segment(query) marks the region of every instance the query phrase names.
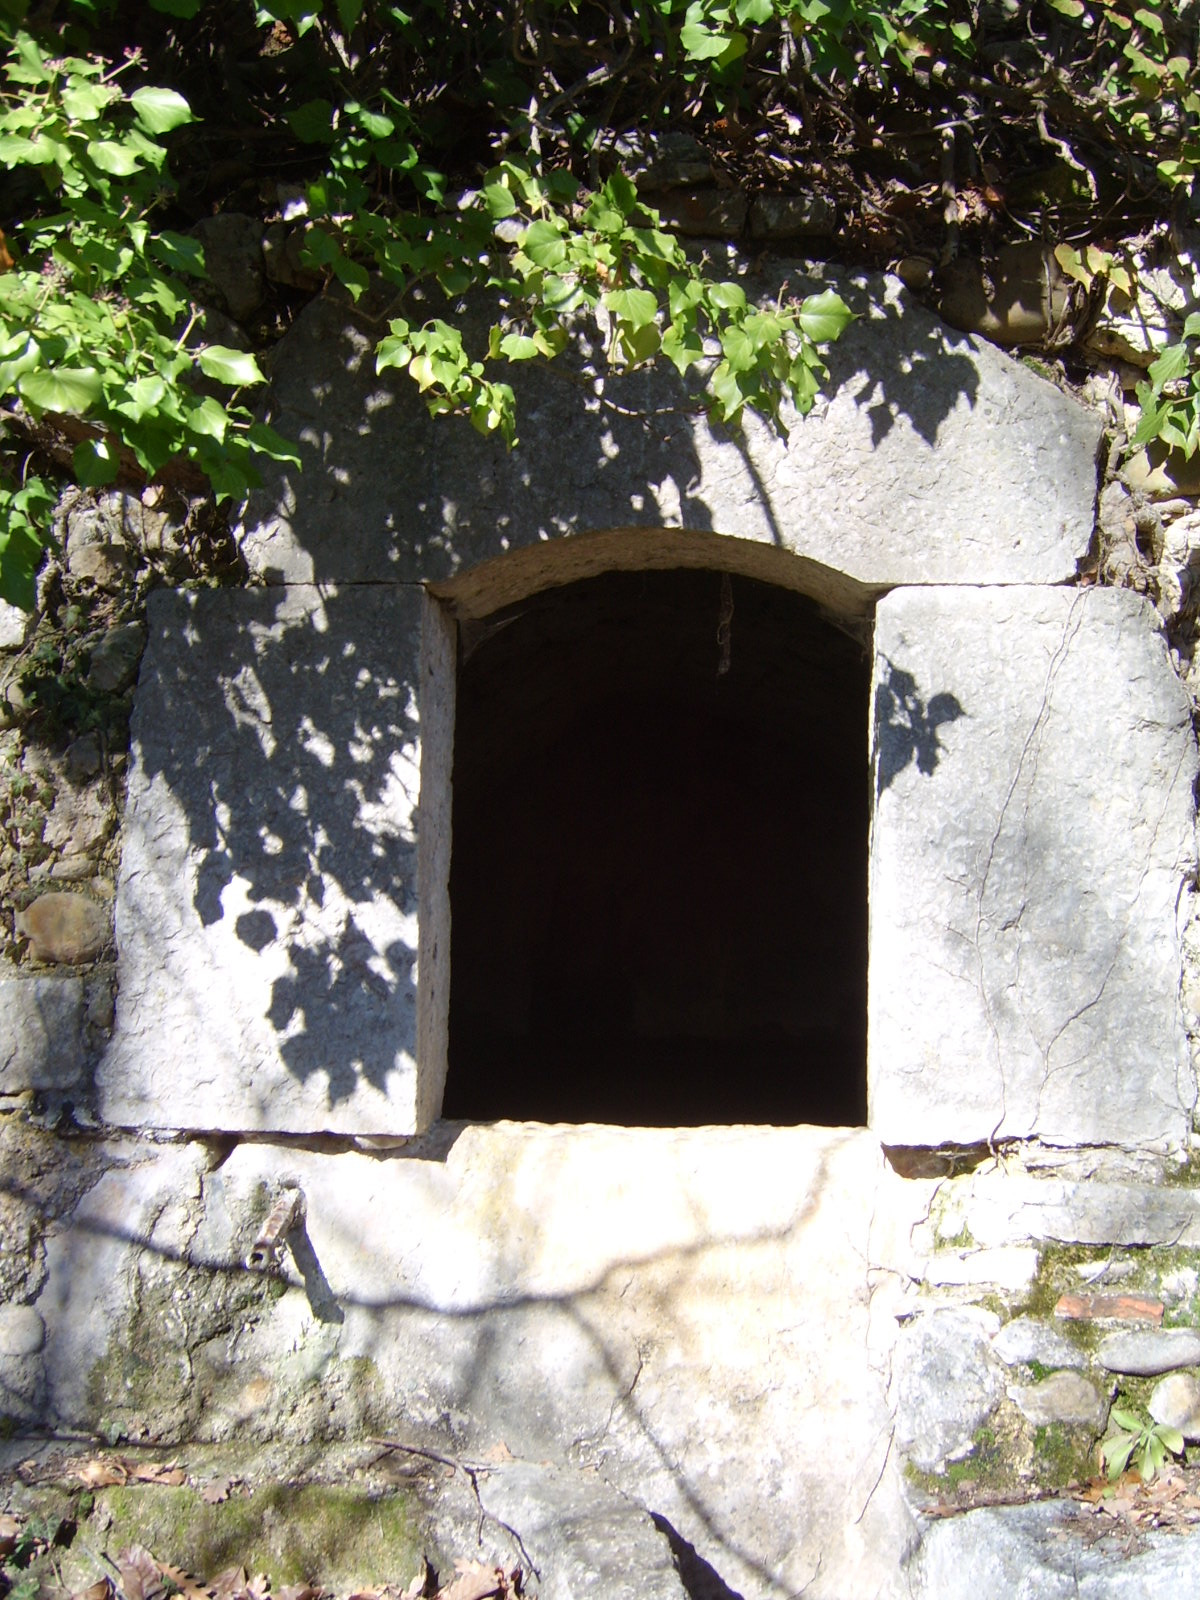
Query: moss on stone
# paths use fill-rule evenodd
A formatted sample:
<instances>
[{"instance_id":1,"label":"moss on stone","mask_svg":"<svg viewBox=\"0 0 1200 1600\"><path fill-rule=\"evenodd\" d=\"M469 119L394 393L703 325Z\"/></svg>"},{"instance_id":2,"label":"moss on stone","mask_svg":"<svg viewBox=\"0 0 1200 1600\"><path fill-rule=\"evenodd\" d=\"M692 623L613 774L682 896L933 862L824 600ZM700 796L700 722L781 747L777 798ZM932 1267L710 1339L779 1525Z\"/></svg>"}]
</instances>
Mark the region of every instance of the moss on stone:
<instances>
[{"instance_id":1,"label":"moss on stone","mask_svg":"<svg viewBox=\"0 0 1200 1600\"><path fill-rule=\"evenodd\" d=\"M108 1524L104 1544L111 1555L136 1542L145 1545L155 1557L208 1580L232 1565L267 1574L274 1587L313 1579L337 1591L350 1591L369 1583L405 1584L420 1567L422 1548L408 1499L399 1493L377 1496L348 1486L275 1484L210 1505L196 1489L132 1484L106 1489L97 1496L96 1521Z\"/></svg>"},{"instance_id":2,"label":"moss on stone","mask_svg":"<svg viewBox=\"0 0 1200 1600\"><path fill-rule=\"evenodd\" d=\"M1058 1488L1087 1479L1095 1470L1094 1449L1098 1437L1094 1430L1053 1422L1035 1429L1033 1441L1035 1478L1041 1487Z\"/></svg>"}]
</instances>

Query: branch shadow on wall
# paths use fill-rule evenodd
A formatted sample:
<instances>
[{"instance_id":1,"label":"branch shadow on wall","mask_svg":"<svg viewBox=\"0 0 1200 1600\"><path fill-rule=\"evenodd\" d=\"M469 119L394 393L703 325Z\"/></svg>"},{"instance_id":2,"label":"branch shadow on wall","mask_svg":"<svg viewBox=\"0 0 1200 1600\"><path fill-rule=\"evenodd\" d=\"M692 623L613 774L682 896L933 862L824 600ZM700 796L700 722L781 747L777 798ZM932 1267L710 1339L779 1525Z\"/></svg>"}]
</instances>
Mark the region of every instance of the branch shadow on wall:
<instances>
[{"instance_id":1,"label":"branch shadow on wall","mask_svg":"<svg viewBox=\"0 0 1200 1600\"><path fill-rule=\"evenodd\" d=\"M320 1322L341 1327L356 1317L355 1348L366 1372L403 1352L404 1395L364 1394L371 1413L393 1412L416 1448L482 1461L501 1437L541 1461L549 1452L561 1465L596 1470L623 1493L646 1504L680 1564L684 1586L694 1600L733 1600L749 1580L768 1594L792 1589L785 1565L822 1534L819 1507L807 1504L801 1490L821 1501L828 1516L844 1500L848 1532L865 1482L867 1502L880 1476L876 1453L886 1455L886 1438L855 1453L845 1473L816 1458L795 1457L795 1522L775 1530L774 1550L758 1549L746 1526L744 1488L731 1489L748 1465L798 1442L748 1428L733 1439L737 1405L723 1427L726 1447L743 1451L720 1485L732 1492L715 1493L707 1465L715 1435L690 1435L690 1444L680 1444L680 1396L668 1401L661 1386L671 1358L661 1354L656 1383L638 1386L644 1359L636 1331L613 1313L638 1273L647 1274L637 1294L658 1303L659 1331L652 1343L689 1342L689 1303L707 1267L736 1247L752 1280L757 1251L767 1251L764 1261L817 1230L845 1229L852 1250L871 1206L855 1208L853 1222L837 1197L830 1158L847 1142L845 1134L829 1135L806 1166L790 1214L716 1228L697 1215L675 1243L599 1255L592 1271L580 1263L562 1291L521 1288L520 1248L498 1238L490 1288L446 1298L395 1284L395 1260L383 1264L386 1288L346 1282L346 1249L362 1248L357 1236L343 1239L337 1252L343 1281L331 1287L307 1230L287 1237L297 1269L291 1283L306 1294ZM261 1277L243 1265L259 1217L257 1211L240 1220L247 1199L243 1189L224 1191L218 1173L203 1179L209 1222L186 1245L168 1243L155 1219L121 1222L103 1207L74 1217L56 1268L59 1314L49 1324L44 1423L61 1432L92 1424L88 1416L64 1410L58 1397L78 1391L79 1340L95 1339L94 1293L98 1261L116 1266L133 1254L146 1305L191 1295L219 1321L222 1306L246 1306L245 1286L263 1281L262 1313L278 1298ZM193 1332L196 1380L171 1391L170 1414L154 1415L155 1425L182 1438L201 1439L264 1359L274 1364L270 1327L258 1351L217 1340L226 1353L225 1388L202 1317ZM122 1316L111 1326L106 1361L128 1349L133 1366L145 1358L145 1328ZM85 1403L115 1406L110 1422L143 1415L146 1401L136 1390L99 1403L89 1387ZM242 1438L273 1437L272 1412L247 1421ZM179 1327L154 1333L156 1354L179 1346ZM757 1357L759 1381L771 1386L765 1329ZM823 1349L829 1329L822 1313L807 1332ZM847 1404L836 1385L809 1409ZM741 1384L748 1376L746 1348L739 1345L733 1362ZM564 1363L580 1365L578 1391L563 1382ZM704 1207L691 1189L680 1198L693 1210ZM331 1428L346 1427L347 1417L331 1415Z\"/></svg>"},{"instance_id":2,"label":"branch shadow on wall","mask_svg":"<svg viewBox=\"0 0 1200 1600\"><path fill-rule=\"evenodd\" d=\"M750 417L744 434L707 423L693 389L663 363L596 379L605 362L598 339L580 330L570 351L545 366L524 363L496 371L515 391L520 443L512 452L496 437L481 438L464 419L431 418L408 376L390 371L376 376L374 349L390 310L386 295L374 289L353 309L331 296L313 303L276 354L272 380L272 422L298 443L303 467L282 466L251 498L242 522L254 567L279 581L441 581L484 560L564 534L642 526L740 532L781 545L789 523L812 508L780 504L773 476L786 448L765 423ZM843 288L858 317L824 354L831 372L826 391L851 423L856 410L870 417L870 448L878 448L902 419L931 450L962 399L975 407L981 380L978 352L922 309L881 300L882 281ZM713 487L729 501L719 519L705 492L699 443L708 434L729 453L730 470ZM477 304L453 308L470 350L486 350L488 328L501 309ZM754 283L763 297L802 296L821 286L778 267ZM413 313L442 316L448 309L438 294ZM819 433L819 448L837 451L840 441ZM745 528L726 526L735 509ZM714 457L707 446L707 474L713 480ZM900 458L896 470L921 470Z\"/></svg>"}]
</instances>

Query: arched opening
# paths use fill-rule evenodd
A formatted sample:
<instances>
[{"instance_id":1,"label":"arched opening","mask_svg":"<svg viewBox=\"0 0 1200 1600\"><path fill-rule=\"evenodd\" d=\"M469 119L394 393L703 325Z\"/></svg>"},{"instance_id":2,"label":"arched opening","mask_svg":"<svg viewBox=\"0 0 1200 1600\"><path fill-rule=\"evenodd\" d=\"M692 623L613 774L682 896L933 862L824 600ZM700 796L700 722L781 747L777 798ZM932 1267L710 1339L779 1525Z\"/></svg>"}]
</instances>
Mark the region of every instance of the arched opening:
<instances>
[{"instance_id":1,"label":"arched opening","mask_svg":"<svg viewBox=\"0 0 1200 1600\"><path fill-rule=\"evenodd\" d=\"M739 1122L853 1124L865 1121L869 659L862 642L830 621L808 597L749 578L702 570L611 572L531 596L460 629L453 760L449 1062L442 1114L448 1118L589 1121L660 1126Z\"/></svg>"}]
</instances>

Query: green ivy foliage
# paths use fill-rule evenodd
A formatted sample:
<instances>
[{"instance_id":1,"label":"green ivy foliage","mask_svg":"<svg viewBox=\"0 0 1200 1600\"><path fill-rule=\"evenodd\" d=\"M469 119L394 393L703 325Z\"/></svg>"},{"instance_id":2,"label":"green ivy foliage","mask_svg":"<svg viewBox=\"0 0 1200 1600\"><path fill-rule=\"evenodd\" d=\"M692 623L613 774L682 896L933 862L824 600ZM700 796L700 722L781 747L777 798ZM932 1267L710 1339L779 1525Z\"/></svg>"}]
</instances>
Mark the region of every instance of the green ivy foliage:
<instances>
[{"instance_id":1,"label":"green ivy foliage","mask_svg":"<svg viewBox=\"0 0 1200 1600\"><path fill-rule=\"evenodd\" d=\"M336 285L356 300L379 278L393 291L376 361L411 376L433 414L458 414L514 445L520 432L509 367L559 358L576 319L590 319L615 370L666 360L685 377L715 420L735 427L749 410L780 423L788 403L805 412L828 374L820 350L844 330L850 312L833 292L759 306L738 282L682 246L623 169L618 131L721 124L748 130L784 92L810 137L908 93L932 115L987 103L1064 159L1094 196L1119 168L1138 191L1189 192L1200 160L1195 40L1169 0L1041 0L1016 10L1043 66L1028 86L985 46L1013 8L998 0L532 0L517 8L457 0L0 0L0 150L8 175L0 284L0 596L29 607L57 486L45 466L47 436L71 446L70 476L85 485L161 477L184 463L224 500L244 496L262 458L297 462L293 448L256 417L266 344L238 350L207 331L204 254L188 226L228 197L208 175L225 164L253 187L273 168L288 177L287 226L302 234L302 262L317 284ZM1190 325L1149 370L1140 435L1197 448L1195 332ZM484 288L500 311L484 345L471 347L455 311L461 295Z\"/></svg>"},{"instance_id":2,"label":"green ivy foliage","mask_svg":"<svg viewBox=\"0 0 1200 1600\"><path fill-rule=\"evenodd\" d=\"M128 91L118 81L122 68L81 56L49 57L27 31L12 31L0 120L0 158L11 171L26 168L41 179L47 199L14 234L19 263L0 275L0 400L29 420L79 418L71 475L83 486L113 483L127 460L149 478L180 457L194 462L220 496L241 495L254 480L253 457L298 460L293 450L239 400L242 389L265 381L254 354L204 341L204 314L177 273L204 274L203 254L194 239L154 225L168 188L168 153L162 137L194 120L185 98L170 89L147 84ZM34 575L48 537L48 513L56 496L48 479L24 473L19 485L0 484L0 596L25 608L32 606ZM223 400L194 386L197 375L213 380Z\"/></svg>"},{"instance_id":3,"label":"green ivy foliage","mask_svg":"<svg viewBox=\"0 0 1200 1600\"><path fill-rule=\"evenodd\" d=\"M294 139L320 153L304 192L305 263L358 298L375 271L404 295L427 278L453 297L478 284L499 292L505 311L483 352L467 353L460 330L451 320L392 318L377 364L407 370L435 413L464 412L479 430L516 442L515 397L495 371L510 362L555 358L567 346L566 320L584 310L606 322L609 362L625 369L664 355L683 373L703 366L712 415L735 424L748 406L777 419L785 395L807 411L826 371L816 346L838 336L851 314L831 291L763 312L749 304L739 284L710 280L619 173L589 196L571 175L512 157L486 174L479 188L446 205L443 179L424 157L425 134L403 100L381 83L367 101L353 94L362 73L349 54L349 37L370 8L372 25L427 43L413 17L399 8L336 0L317 7L277 0L254 7L258 30L284 25L301 37L319 25L338 39L344 64L332 98L308 98L285 108ZM52 55L29 31L9 24L0 117L0 160L39 176L44 191L10 236L18 264L0 275L0 403L23 422L77 420L71 470L80 485L103 486L132 466L148 480L181 458L199 469L219 498L240 497L257 481L255 458L300 461L290 445L254 416L244 396L265 378L254 354L207 340L196 285L205 275L203 252L194 237L160 224L173 196L169 137L197 120L184 94L156 83L124 83L139 67L138 57L115 63L97 54ZM47 477L27 473L0 488L0 597L30 608L55 489ZM153 0L154 9L184 20L199 16L205 0ZM83 20L102 21L103 6L75 0ZM384 193L394 179L404 183L400 205ZM436 5L420 21L436 27Z\"/></svg>"}]
</instances>

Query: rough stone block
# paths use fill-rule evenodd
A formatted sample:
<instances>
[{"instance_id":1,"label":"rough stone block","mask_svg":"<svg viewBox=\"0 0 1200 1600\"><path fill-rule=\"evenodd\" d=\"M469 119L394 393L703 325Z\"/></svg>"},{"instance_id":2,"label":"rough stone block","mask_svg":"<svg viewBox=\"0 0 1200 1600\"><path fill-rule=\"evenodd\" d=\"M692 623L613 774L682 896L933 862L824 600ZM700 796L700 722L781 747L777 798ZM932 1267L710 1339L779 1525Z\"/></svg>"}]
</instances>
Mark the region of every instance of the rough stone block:
<instances>
[{"instance_id":1,"label":"rough stone block","mask_svg":"<svg viewBox=\"0 0 1200 1600\"><path fill-rule=\"evenodd\" d=\"M411 587L330 593L312 589L157 594L150 607L151 633L138 696L116 917L120 992L115 1036L98 1072L99 1114L118 1125L384 1133L412 1133L415 1123L416 810L418 786L416 695L422 595Z\"/></svg>"},{"instance_id":2,"label":"rough stone block","mask_svg":"<svg viewBox=\"0 0 1200 1600\"><path fill-rule=\"evenodd\" d=\"M282 582L442 579L483 559L560 535L630 527L708 530L804 554L877 589L902 583L1064 582L1091 539L1100 419L994 347L951 331L908 298L895 278L834 282L859 317L828 352L828 395L783 438L753 417L738 438L709 425L670 371L654 369L604 379L602 398L596 391L585 340L544 373L525 363L506 374L517 393L521 447L509 453L498 439L482 440L464 419L431 419L407 375L374 372L381 304L366 299L356 313L328 298L313 301L278 347L274 361L274 425L298 442L304 468L284 466L248 502L241 541L255 573ZM765 298L821 288L781 269L774 280L757 280ZM480 306L468 338L486 348L489 313Z\"/></svg>"},{"instance_id":3,"label":"rough stone block","mask_svg":"<svg viewBox=\"0 0 1200 1600\"><path fill-rule=\"evenodd\" d=\"M1013 1240L1053 1241L1058 1243L1139 1248L1166 1245L1194 1246L1200 1242L1200 1194L1186 1187L1098 1181L1078 1182L1005 1173L982 1173L972 1178L964 1209L964 1221L976 1242L994 1246Z\"/></svg>"},{"instance_id":4,"label":"rough stone block","mask_svg":"<svg viewBox=\"0 0 1200 1600\"><path fill-rule=\"evenodd\" d=\"M85 1010L83 979L72 977L5 977L0 977L0 1095L21 1093L30 1090L64 1090L77 1086L87 1065L83 1034Z\"/></svg>"},{"instance_id":5,"label":"rough stone block","mask_svg":"<svg viewBox=\"0 0 1200 1600\"><path fill-rule=\"evenodd\" d=\"M1180 951L1175 908L1195 863L1192 788L1197 762L1187 697L1172 669L1150 605L1126 590L1014 588L989 590L907 589L886 596L877 610L874 698L869 1035L870 1124L888 1145L926 1145L1036 1136L1048 1142L1164 1148L1185 1145L1196 1094L1179 1007Z\"/></svg>"},{"instance_id":6,"label":"rough stone block","mask_svg":"<svg viewBox=\"0 0 1200 1600\"><path fill-rule=\"evenodd\" d=\"M974 1308L938 1309L915 1318L898 1336L893 1365L893 1401L896 1413L896 1441L909 1460L924 1471L943 1472L947 1461L962 1459L972 1451L976 1429L986 1421L1005 1393L998 1364L990 1357L990 1340L998 1330L998 1320L992 1313Z\"/></svg>"},{"instance_id":7,"label":"rough stone block","mask_svg":"<svg viewBox=\"0 0 1200 1600\"><path fill-rule=\"evenodd\" d=\"M1195 1535L1151 1529L1141 1533L1135 1547L1115 1549L1109 1541L1095 1539L1095 1519L1066 1501L1021 1506L977 1509L962 1516L942 1518L928 1526L905 1574L912 1600L959 1600L968 1595L1010 1596L1017 1600L1143 1600L1149 1595L1168 1595L1193 1583L1197 1556Z\"/></svg>"}]
</instances>

